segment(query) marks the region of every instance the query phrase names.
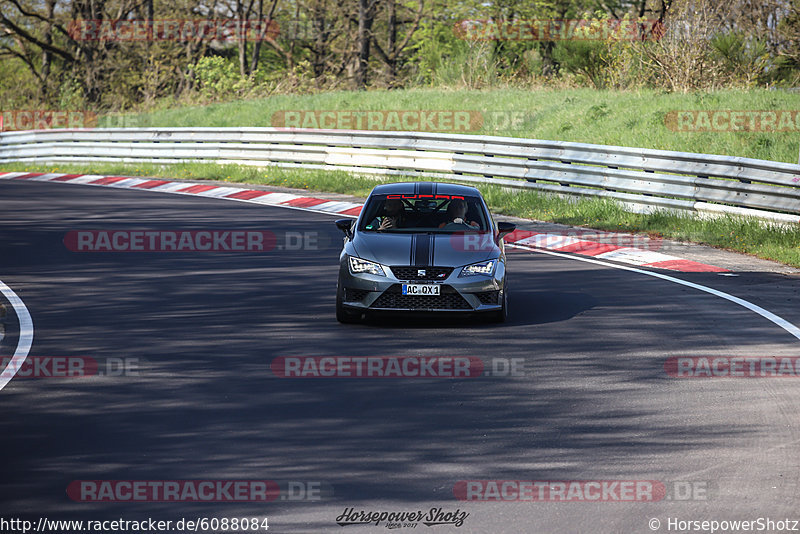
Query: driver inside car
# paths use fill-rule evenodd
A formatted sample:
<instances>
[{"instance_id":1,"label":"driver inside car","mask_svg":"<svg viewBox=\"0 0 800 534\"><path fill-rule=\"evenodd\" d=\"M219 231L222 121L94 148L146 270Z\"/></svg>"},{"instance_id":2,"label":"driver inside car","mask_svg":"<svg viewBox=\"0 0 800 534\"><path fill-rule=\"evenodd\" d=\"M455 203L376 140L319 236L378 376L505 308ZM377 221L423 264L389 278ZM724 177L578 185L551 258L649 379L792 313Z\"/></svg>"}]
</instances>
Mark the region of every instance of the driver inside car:
<instances>
[{"instance_id":1,"label":"driver inside car","mask_svg":"<svg viewBox=\"0 0 800 534\"><path fill-rule=\"evenodd\" d=\"M366 228L375 228L380 231L399 228L404 226L404 205L402 200L398 199L387 199L384 203L384 211L386 215L374 219Z\"/></svg>"},{"instance_id":2,"label":"driver inside car","mask_svg":"<svg viewBox=\"0 0 800 534\"><path fill-rule=\"evenodd\" d=\"M447 210L447 221L440 224L439 229L455 229L474 228L476 229L480 227L479 223L475 221L466 221L467 207L466 201L461 199L452 199L449 204Z\"/></svg>"}]
</instances>

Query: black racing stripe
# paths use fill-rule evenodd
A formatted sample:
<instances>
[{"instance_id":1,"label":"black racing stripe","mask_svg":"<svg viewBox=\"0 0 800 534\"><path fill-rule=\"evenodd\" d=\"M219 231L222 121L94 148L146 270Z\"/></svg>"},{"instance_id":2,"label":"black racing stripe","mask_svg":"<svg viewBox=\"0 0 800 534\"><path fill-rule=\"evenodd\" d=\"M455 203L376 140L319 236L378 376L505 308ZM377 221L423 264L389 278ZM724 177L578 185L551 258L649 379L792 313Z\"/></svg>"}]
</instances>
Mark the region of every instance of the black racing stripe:
<instances>
[{"instance_id":1,"label":"black racing stripe","mask_svg":"<svg viewBox=\"0 0 800 534\"><path fill-rule=\"evenodd\" d=\"M435 252L435 236L431 234L427 237L429 237L429 249L428 266L435 266L434 260Z\"/></svg>"},{"instance_id":2,"label":"black racing stripe","mask_svg":"<svg viewBox=\"0 0 800 534\"><path fill-rule=\"evenodd\" d=\"M429 256L431 247L430 244L432 236L424 235L415 235L416 240L412 247L414 250L414 255L412 264L416 266L428 266Z\"/></svg>"},{"instance_id":3,"label":"black racing stripe","mask_svg":"<svg viewBox=\"0 0 800 534\"><path fill-rule=\"evenodd\" d=\"M434 193L434 185L431 183L422 183L419 185L419 189L418 194L423 195L433 195Z\"/></svg>"},{"instance_id":4,"label":"black racing stripe","mask_svg":"<svg viewBox=\"0 0 800 534\"><path fill-rule=\"evenodd\" d=\"M414 265L415 260L415 256L416 248L415 250L416 238L416 234L412 234L411 237L412 238L410 250L410 254L409 265Z\"/></svg>"}]
</instances>

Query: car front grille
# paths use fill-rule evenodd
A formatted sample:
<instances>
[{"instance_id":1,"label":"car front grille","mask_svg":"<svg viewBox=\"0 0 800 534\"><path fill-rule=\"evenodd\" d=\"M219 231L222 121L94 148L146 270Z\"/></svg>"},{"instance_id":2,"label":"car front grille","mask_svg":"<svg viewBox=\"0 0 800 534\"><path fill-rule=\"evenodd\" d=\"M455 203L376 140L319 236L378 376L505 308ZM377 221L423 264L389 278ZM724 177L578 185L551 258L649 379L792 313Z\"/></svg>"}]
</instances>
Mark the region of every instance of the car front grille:
<instances>
[{"instance_id":1,"label":"car front grille","mask_svg":"<svg viewBox=\"0 0 800 534\"><path fill-rule=\"evenodd\" d=\"M395 277L400 280L445 280L453 271L453 267L401 266L391 266L390 268ZM424 270L424 274L420 273Z\"/></svg>"},{"instance_id":2,"label":"car front grille","mask_svg":"<svg viewBox=\"0 0 800 534\"><path fill-rule=\"evenodd\" d=\"M470 310L474 308L454 289L448 286L442 286L440 295L436 296L406 295L402 295L402 289L400 284L394 284L383 293L371 306L371 308L382 309L437 310Z\"/></svg>"},{"instance_id":3,"label":"car front grille","mask_svg":"<svg viewBox=\"0 0 800 534\"><path fill-rule=\"evenodd\" d=\"M480 292L475 294L478 298L482 304L489 305L497 305L499 302L499 296L500 292L496 290L492 291Z\"/></svg>"}]
</instances>

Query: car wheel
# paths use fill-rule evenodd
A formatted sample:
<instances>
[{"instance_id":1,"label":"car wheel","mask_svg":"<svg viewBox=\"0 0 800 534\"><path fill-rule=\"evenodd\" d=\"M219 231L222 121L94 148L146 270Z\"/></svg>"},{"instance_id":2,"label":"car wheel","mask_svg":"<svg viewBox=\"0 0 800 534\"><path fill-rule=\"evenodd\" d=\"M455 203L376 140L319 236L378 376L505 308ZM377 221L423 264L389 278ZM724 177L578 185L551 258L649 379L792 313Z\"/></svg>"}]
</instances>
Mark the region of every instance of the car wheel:
<instances>
[{"instance_id":1,"label":"car wheel","mask_svg":"<svg viewBox=\"0 0 800 534\"><path fill-rule=\"evenodd\" d=\"M336 309L336 318L338 322L345 324L350 324L359 322L361 318L361 312L355 312L345 308L342 302L342 294L343 292L341 287L337 286Z\"/></svg>"},{"instance_id":2,"label":"car wheel","mask_svg":"<svg viewBox=\"0 0 800 534\"><path fill-rule=\"evenodd\" d=\"M501 310L491 313L489 320L489 322L496 323L502 323L506 321L508 316L508 301L507 292L504 287L502 294L502 305Z\"/></svg>"}]
</instances>

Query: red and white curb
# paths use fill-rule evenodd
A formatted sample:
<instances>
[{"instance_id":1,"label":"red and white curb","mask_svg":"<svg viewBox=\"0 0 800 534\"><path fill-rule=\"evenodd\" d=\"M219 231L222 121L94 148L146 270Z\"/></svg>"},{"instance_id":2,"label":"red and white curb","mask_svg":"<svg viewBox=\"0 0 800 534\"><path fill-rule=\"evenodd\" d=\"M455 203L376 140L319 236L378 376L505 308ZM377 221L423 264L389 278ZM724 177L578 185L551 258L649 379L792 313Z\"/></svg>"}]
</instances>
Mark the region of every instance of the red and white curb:
<instances>
[{"instance_id":1,"label":"red and white curb","mask_svg":"<svg viewBox=\"0 0 800 534\"><path fill-rule=\"evenodd\" d=\"M729 272L728 269L684 259L650 250L585 240L578 237L518 230L504 238L506 242L515 245L561 252L570 253L639 266L686 272Z\"/></svg>"},{"instance_id":2,"label":"red and white curb","mask_svg":"<svg viewBox=\"0 0 800 534\"><path fill-rule=\"evenodd\" d=\"M0 179L59 182L171 193L232 200L325 213L355 217L359 215L362 205L357 203L330 200L284 193L167 180L117 176L13 172L0 174ZM515 246L570 253L638 266L685 272L728 272L727 269L683 259L649 250L590 241L577 237L517 230L505 238L506 242Z\"/></svg>"},{"instance_id":3,"label":"red and white curb","mask_svg":"<svg viewBox=\"0 0 800 534\"><path fill-rule=\"evenodd\" d=\"M357 203L338 201L300 196L291 194L203 184L197 184L178 181L115 176L31 173L13 172L15 173L0 173L0 179L59 182L171 193L243 201L267 205L295 208L324 213L333 213L344 215L357 216L360 212L362 205Z\"/></svg>"}]
</instances>

